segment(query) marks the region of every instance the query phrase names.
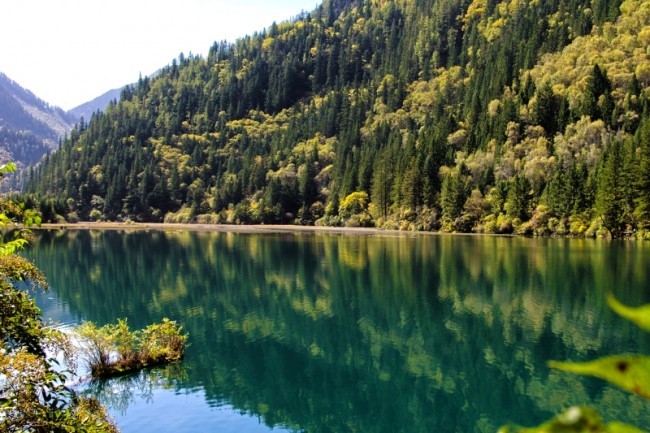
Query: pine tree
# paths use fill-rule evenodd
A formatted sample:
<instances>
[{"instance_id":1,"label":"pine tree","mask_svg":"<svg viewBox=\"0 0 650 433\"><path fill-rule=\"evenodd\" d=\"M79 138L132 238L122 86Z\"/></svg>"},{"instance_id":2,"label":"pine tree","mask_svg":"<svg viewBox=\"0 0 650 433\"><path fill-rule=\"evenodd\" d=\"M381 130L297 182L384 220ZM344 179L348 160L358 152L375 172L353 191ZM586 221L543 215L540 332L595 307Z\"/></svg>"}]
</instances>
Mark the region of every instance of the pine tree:
<instances>
[{"instance_id":1,"label":"pine tree","mask_svg":"<svg viewBox=\"0 0 650 433\"><path fill-rule=\"evenodd\" d=\"M391 157L389 151L385 150L378 158L374 168L374 173L372 183L372 192L371 197L372 203L376 206L380 213L380 217L385 219L388 215L391 204L390 195L393 185L393 178L394 174L393 169L393 162Z\"/></svg>"},{"instance_id":2,"label":"pine tree","mask_svg":"<svg viewBox=\"0 0 650 433\"><path fill-rule=\"evenodd\" d=\"M534 109L534 122L544 128L548 137L553 137L558 130L558 115L559 105L549 82L538 89L536 103Z\"/></svg>"},{"instance_id":3,"label":"pine tree","mask_svg":"<svg viewBox=\"0 0 650 433\"><path fill-rule=\"evenodd\" d=\"M639 222L639 225L643 228L650 228L650 118L645 118L636 133L635 140L639 149L639 159L636 189L636 204L635 215Z\"/></svg>"},{"instance_id":4,"label":"pine tree","mask_svg":"<svg viewBox=\"0 0 650 433\"><path fill-rule=\"evenodd\" d=\"M468 195L467 188L464 181L459 173L448 173L444 178L442 183L441 198L442 219L453 223L461 214Z\"/></svg>"},{"instance_id":5,"label":"pine tree","mask_svg":"<svg viewBox=\"0 0 650 433\"><path fill-rule=\"evenodd\" d=\"M519 175L510 181L508 191L506 203L504 205L507 215L512 218L516 218L522 221L528 220L529 216L530 188L530 184L526 177Z\"/></svg>"},{"instance_id":6,"label":"pine tree","mask_svg":"<svg viewBox=\"0 0 650 433\"><path fill-rule=\"evenodd\" d=\"M596 197L596 209L598 214L602 221L604 227L609 231L612 238L619 238L624 235L627 223L628 216L626 212L625 199L625 186L622 180L623 156L622 144L617 140L612 143L605 154L603 164L599 176Z\"/></svg>"},{"instance_id":7,"label":"pine tree","mask_svg":"<svg viewBox=\"0 0 650 433\"><path fill-rule=\"evenodd\" d=\"M603 119L607 124L611 125L613 121L612 115L614 108L614 103L611 94L612 86L606 72L600 68L598 64L595 64L589 77L583 98L583 113L590 116L594 120L599 119Z\"/></svg>"}]
</instances>

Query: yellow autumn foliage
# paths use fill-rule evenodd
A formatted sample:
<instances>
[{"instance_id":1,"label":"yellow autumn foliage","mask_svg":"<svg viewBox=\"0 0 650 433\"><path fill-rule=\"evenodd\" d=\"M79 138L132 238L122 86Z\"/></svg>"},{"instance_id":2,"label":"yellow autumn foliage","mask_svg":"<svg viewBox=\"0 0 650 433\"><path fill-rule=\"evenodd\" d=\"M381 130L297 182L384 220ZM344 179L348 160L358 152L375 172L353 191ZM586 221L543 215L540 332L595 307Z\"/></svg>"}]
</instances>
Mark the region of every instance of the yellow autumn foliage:
<instances>
[{"instance_id":1,"label":"yellow autumn foliage","mask_svg":"<svg viewBox=\"0 0 650 433\"><path fill-rule=\"evenodd\" d=\"M596 63L606 71L612 83L612 94L616 102L621 103L626 91L627 86L635 73L645 92L649 93L650 83L650 0L625 0L621 6L621 15L614 24L607 23L601 27L595 26L591 34L577 38L560 52L545 54L539 63L530 72L537 85L549 81L553 87L555 93L568 98L571 107L576 107L585 89L588 77Z\"/></svg>"}]
</instances>

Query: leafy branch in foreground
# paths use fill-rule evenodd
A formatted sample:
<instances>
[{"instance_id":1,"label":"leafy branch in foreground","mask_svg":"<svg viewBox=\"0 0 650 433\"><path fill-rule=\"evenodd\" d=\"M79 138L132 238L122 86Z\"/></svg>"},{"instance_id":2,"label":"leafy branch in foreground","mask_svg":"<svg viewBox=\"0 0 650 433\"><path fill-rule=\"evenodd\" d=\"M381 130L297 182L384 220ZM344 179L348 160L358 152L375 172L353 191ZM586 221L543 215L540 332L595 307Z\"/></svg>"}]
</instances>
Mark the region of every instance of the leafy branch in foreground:
<instances>
[{"instance_id":1,"label":"leafy branch in foreground","mask_svg":"<svg viewBox=\"0 0 650 433\"><path fill-rule=\"evenodd\" d=\"M2 199L0 202L0 256L7 256L12 254L26 245L31 237L30 227L34 225L40 225L41 221L40 215L36 212L30 209L26 209L23 203L12 200ZM0 165L0 180L9 174L15 172L17 166L12 162Z\"/></svg>"},{"instance_id":2,"label":"leafy branch in foreground","mask_svg":"<svg viewBox=\"0 0 650 433\"><path fill-rule=\"evenodd\" d=\"M66 386L67 374L54 366L59 362L48 355L62 353L66 359L70 348L64 334L43 325L40 309L36 305L33 298L20 285L28 284L47 290L46 278L35 265L14 253L27 243L28 226L39 223L37 215L26 209L22 204L0 198L0 338L2 342L0 349L0 432L70 432L117 433L117 427L111 422L105 409L93 398L79 398L74 391ZM16 169L14 164L0 165L0 178Z\"/></svg>"},{"instance_id":3,"label":"leafy branch in foreground","mask_svg":"<svg viewBox=\"0 0 650 433\"><path fill-rule=\"evenodd\" d=\"M603 379L623 389L650 400L650 357L642 355L615 355L581 363L550 361L549 367L577 374L591 376ZM601 417L591 408L572 407L554 419L537 427L529 428L519 428L501 427L500 433L512 432L523 433L643 433L644 431L634 426L618 422L604 424ZM623 305L610 294L607 299L611 308L621 316L631 321L644 330L650 332L650 304L635 308Z\"/></svg>"},{"instance_id":4,"label":"leafy branch in foreground","mask_svg":"<svg viewBox=\"0 0 650 433\"><path fill-rule=\"evenodd\" d=\"M603 358L589 362L583 363L555 362L550 362L549 365L553 368L582 375L587 375L597 377L603 379L628 391L632 392L645 398L650 400L650 357L637 355L618 355Z\"/></svg>"},{"instance_id":5,"label":"leafy branch in foreground","mask_svg":"<svg viewBox=\"0 0 650 433\"><path fill-rule=\"evenodd\" d=\"M567 410L552 420L537 427L516 429L511 431L519 433L644 433L644 431L629 425L617 422L613 422L605 425L599 415L592 408L578 407L572 407ZM498 432L511 432L509 428L502 428Z\"/></svg>"},{"instance_id":6,"label":"leafy branch in foreground","mask_svg":"<svg viewBox=\"0 0 650 433\"><path fill-rule=\"evenodd\" d=\"M175 322L166 318L160 323L151 325L141 331L131 331L126 319L119 319L117 324L109 324L99 328L92 322L85 322L75 330L81 342L79 350L81 357L86 363L91 373L94 378L102 378L124 374L144 368L176 361L182 358L188 336L182 333L182 327Z\"/></svg>"}]
</instances>

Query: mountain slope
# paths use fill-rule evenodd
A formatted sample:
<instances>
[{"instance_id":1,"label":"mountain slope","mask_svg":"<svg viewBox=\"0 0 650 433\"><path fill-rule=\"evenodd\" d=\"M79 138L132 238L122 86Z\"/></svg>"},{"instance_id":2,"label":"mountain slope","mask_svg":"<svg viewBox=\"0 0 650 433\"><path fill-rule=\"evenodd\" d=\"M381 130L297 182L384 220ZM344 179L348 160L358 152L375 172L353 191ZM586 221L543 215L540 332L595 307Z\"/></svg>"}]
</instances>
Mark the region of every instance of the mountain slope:
<instances>
[{"instance_id":1,"label":"mountain slope","mask_svg":"<svg viewBox=\"0 0 650 433\"><path fill-rule=\"evenodd\" d=\"M72 116L76 119L90 119L93 113L104 110L108 106L111 101L119 101L122 88L110 90L88 102L82 104L69 110L68 114Z\"/></svg>"},{"instance_id":2,"label":"mountain slope","mask_svg":"<svg viewBox=\"0 0 650 433\"><path fill-rule=\"evenodd\" d=\"M326 2L314 11L231 44L215 43L206 58L181 56L154 78L145 78L122 92L122 100L72 133L70 139L33 175L29 191L73 199L75 212L82 218L269 223L296 219L303 223L366 225L408 229L440 229L452 231L595 234L609 232L613 237L650 224L649 186L640 181L650 169L648 106L650 55L647 51L650 1L530 0L362 0Z\"/></svg>"},{"instance_id":3,"label":"mountain slope","mask_svg":"<svg viewBox=\"0 0 650 433\"><path fill-rule=\"evenodd\" d=\"M58 144L59 139L71 130L74 119L57 107L52 107L38 98L30 92L11 80L5 75L0 72L0 147L3 151L4 157L21 164L28 165L35 163L48 150L54 149Z\"/></svg>"}]
</instances>

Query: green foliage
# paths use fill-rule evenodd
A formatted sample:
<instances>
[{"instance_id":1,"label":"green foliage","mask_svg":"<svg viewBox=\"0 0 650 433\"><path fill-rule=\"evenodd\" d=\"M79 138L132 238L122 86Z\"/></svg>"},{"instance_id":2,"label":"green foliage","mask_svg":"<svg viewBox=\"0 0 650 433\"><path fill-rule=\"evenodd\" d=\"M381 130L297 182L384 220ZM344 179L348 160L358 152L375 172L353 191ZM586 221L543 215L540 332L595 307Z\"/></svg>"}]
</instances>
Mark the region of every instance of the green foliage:
<instances>
[{"instance_id":1,"label":"green foliage","mask_svg":"<svg viewBox=\"0 0 650 433\"><path fill-rule=\"evenodd\" d=\"M29 227L40 224L41 220L39 215L31 209L26 209L23 204L15 200L0 198L0 256L6 256L14 253L26 245L31 234ZM14 173L17 167L12 163L8 163L0 166L0 179L10 173Z\"/></svg>"},{"instance_id":2,"label":"green foliage","mask_svg":"<svg viewBox=\"0 0 650 433\"><path fill-rule=\"evenodd\" d=\"M638 170L636 177L636 187L639 193L636 199L635 216L639 223L640 227L644 228L648 227L648 221L650 221L650 120L646 117L638 128L634 138L639 153Z\"/></svg>"},{"instance_id":3,"label":"green foliage","mask_svg":"<svg viewBox=\"0 0 650 433\"><path fill-rule=\"evenodd\" d=\"M366 192L353 192L344 198L341 202L339 208L339 215L347 226L357 226L364 227L372 225L372 217L368 211L369 197Z\"/></svg>"},{"instance_id":4,"label":"green foliage","mask_svg":"<svg viewBox=\"0 0 650 433\"><path fill-rule=\"evenodd\" d=\"M618 314L622 317L634 323L646 332L650 332L650 304L639 307L628 307L618 301L613 295L609 295L607 299L609 306ZM648 386L649 390L650 386Z\"/></svg>"},{"instance_id":5,"label":"green foliage","mask_svg":"<svg viewBox=\"0 0 650 433\"><path fill-rule=\"evenodd\" d=\"M580 219L587 226L605 225L606 230L575 230L571 234L621 237L650 225L647 178L648 140L641 125L648 124L650 85L648 0L548 0L460 1L336 0L286 22L232 43L214 43L206 58L182 55L153 78L143 78L123 91L121 99L76 128L65 141L34 170L27 185L45 220L219 221L236 224L265 223L342 224L337 201L357 191L368 194L374 218L352 218L351 224L412 227L415 220L431 221L417 226L458 231L480 230L487 224L491 231L500 215L527 228L539 204L549 205L548 219ZM502 207L478 218L475 206L465 204L474 190L487 199L494 188L501 189ZM523 230L531 234L566 234L565 224L554 224L546 230ZM309 211L316 202L333 211L321 217ZM612 157L616 143L627 143L623 159ZM504 223L498 231L511 230Z\"/></svg>"},{"instance_id":6,"label":"green foliage","mask_svg":"<svg viewBox=\"0 0 650 433\"><path fill-rule=\"evenodd\" d=\"M86 363L93 376L99 378L124 374L147 367L179 360L183 355L187 338L182 332L182 327L166 318L161 323L150 325L142 331L130 331L126 319L121 319L115 324L109 324L99 328L93 322L85 322L76 329L76 333L81 342L79 350L81 359Z\"/></svg>"},{"instance_id":7,"label":"green foliage","mask_svg":"<svg viewBox=\"0 0 650 433\"><path fill-rule=\"evenodd\" d=\"M6 176L7 174L15 172L17 168L16 164L12 162L10 162L0 165L0 175L2 176Z\"/></svg>"},{"instance_id":8,"label":"green foliage","mask_svg":"<svg viewBox=\"0 0 650 433\"><path fill-rule=\"evenodd\" d=\"M0 334L2 341L0 354L0 432L79 431L98 433L112 433L118 430L109 420L106 411L94 399L79 399L73 391L64 385L68 376L53 366L57 361L48 358L48 353L69 353L70 347L64 335L43 325L40 310L24 288L19 288L17 284L26 282L43 289L47 289L45 278L38 268L22 257L16 255L15 251L28 243L25 237L30 233L25 228L39 222L34 213L18 203L3 198L0 202L0 221L3 228L19 226L12 234L6 233L0 240ZM16 166L6 165L0 168L1 173L14 170Z\"/></svg>"},{"instance_id":9,"label":"green foliage","mask_svg":"<svg viewBox=\"0 0 650 433\"><path fill-rule=\"evenodd\" d=\"M441 193L441 206L443 219L449 223L453 223L460 216L466 199L468 195L467 186L461 174L457 173L449 173L443 179Z\"/></svg>"},{"instance_id":10,"label":"green foliage","mask_svg":"<svg viewBox=\"0 0 650 433\"><path fill-rule=\"evenodd\" d=\"M600 174L596 198L596 208L605 227L610 233L612 237L617 238L622 237L627 227L631 211L626 200L629 186L625 178L623 147L621 143L615 141L604 156L605 160Z\"/></svg>"},{"instance_id":11,"label":"green foliage","mask_svg":"<svg viewBox=\"0 0 650 433\"><path fill-rule=\"evenodd\" d=\"M625 390L650 400L650 357L641 355L616 355L602 358L593 361L581 363L550 361L548 366L562 371L601 378ZM604 425L600 417L592 409L572 407L555 419L536 428L502 428L500 432L515 431L521 433L567 432L586 433L590 432L637 433L644 432L636 427L616 422ZM650 332L650 305L633 308L623 305L611 295L608 295L608 303L613 310L623 317L633 322L643 329Z\"/></svg>"},{"instance_id":12,"label":"green foliage","mask_svg":"<svg viewBox=\"0 0 650 433\"><path fill-rule=\"evenodd\" d=\"M567 410L552 420L538 427L530 428L513 429L509 428L501 428L498 433L506 433L514 431L521 433L643 433L643 431L633 426L616 422L605 424L597 413L591 409L580 407L572 407Z\"/></svg>"},{"instance_id":13,"label":"green foliage","mask_svg":"<svg viewBox=\"0 0 650 433\"><path fill-rule=\"evenodd\" d=\"M353 192L344 198L341 202L339 208L339 214L344 217L347 218L355 214L363 213L367 211L367 207L369 199L367 193L363 192Z\"/></svg>"},{"instance_id":14,"label":"green foliage","mask_svg":"<svg viewBox=\"0 0 650 433\"><path fill-rule=\"evenodd\" d=\"M534 107L534 122L544 128L548 136L553 137L559 128L558 122L562 120L557 117L560 105L549 83L546 83L545 85L538 89L536 96L536 103Z\"/></svg>"},{"instance_id":15,"label":"green foliage","mask_svg":"<svg viewBox=\"0 0 650 433\"><path fill-rule=\"evenodd\" d=\"M40 311L26 291L16 289L13 285L19 282L29 281L38 286L46 288L45 279L43 275L32 263L21 257L12 254L0 257L0 319L0 333L4 347L15 348L25 348L32 353L44 355L43 340L43 330L41 324Z\"/></svg>"},{"instance_id":16,"label":"green foliage","mask_svg":"<svg viewBox=\"0 0 650 433\"><path fill-rule=\"evenodd\" d=\"M583 113L590 116L593 119L602 119L607 123L611 123L611 118L614 107L614 103L611 96L612 86L606 72L601 69L598 64L594 64L591 75L588 78L583 101Z\"/></svg>"},{"instance_id":17,"label":"green foliage","mask_svg":"<svg viewBox=\"0 0 650 433\"><path fill-rule=\"evenodd\" d=\"M4 377L1 389L3 398L0 402L0 428L3 432L80 431L92 433L115 433L119 430L108 421L108 413L95 399L77 398L74 393L63 385L65 377L52 370L48 362L41 356L30 353L26 350L21 349L10 353L0 353L0 373Z\"/></svg>"},{"instance_id":18,"label":"green foliage","mask_svg":"<svg viewBox=\"0 0 650 433\"><path fill-rule=\"evenodd\" d=\"M573 373L598 377L616 385L628 391L633 392L645 398L650 399L650 357L642 356L631 356L622 355L618 356L612 356L585 363L550 362L548 366L561 370Z\"/></svg>"}]
</instances>

